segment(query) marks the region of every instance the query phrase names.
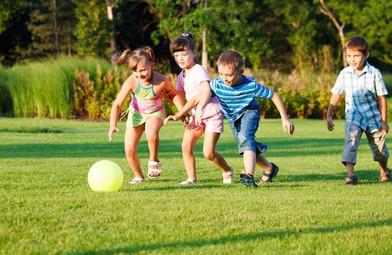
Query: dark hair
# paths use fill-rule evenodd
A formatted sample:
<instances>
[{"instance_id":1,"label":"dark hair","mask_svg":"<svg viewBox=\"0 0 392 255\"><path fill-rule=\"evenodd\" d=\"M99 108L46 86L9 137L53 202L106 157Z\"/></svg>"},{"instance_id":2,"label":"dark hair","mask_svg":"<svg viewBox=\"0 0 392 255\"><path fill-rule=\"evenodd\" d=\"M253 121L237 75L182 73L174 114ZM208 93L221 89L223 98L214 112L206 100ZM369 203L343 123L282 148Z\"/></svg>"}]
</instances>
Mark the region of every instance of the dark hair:
<instances>
[{"instance_id":1,"label":"dark hair","mask_svg":"<svg viewBox=\"0 0 392 255\"><path fill-rule=\"evenodd\" d=\"M216 66L222 65L229 66L233 68L236 72L242 72L244 68L243 65L243 60L242 55L238 52L233 50L229 50L224 52L223 52L218 59L216 64L218 65Z\"/></svg>"},{"instance_id":2,"label":"dark hair","mask_svg":"<svg viewBox=\"0 0 392 255\"><path fill-rule=\"evenodd\" d=\"M170 50L172 54L176 52L189 50L195 53L196 48L195 47L195 43L193 37L190 33L186 32L184 32L178 37L170 44Z\"/></svg>"},{"instance_id":3,"label":"dark hair","mask_svg":"<svg viewBox=\"0 0 392 255\"><path fill-rule=\"evenodd\" d=\"M364 38L360 36L356 36L356 37L351 38L345 45L344 49L356 49L363 53L363 54L367 55L369 52L368 44Z\"/></svg>"},{"instance_id":4,"label":"dark hair","mask_svg":"<svg viewBox=\"0 0 392 255\"><path fill-rule=\"evenodd\" d=\"M149 63L154 63L155 61L155 56L152 48L147 46L142 46L132 51L128 49L122 52L118 52L112 55L112 63L118 65L127 64L129 69L133 71L135 71L137 67L137 66L140 62Z\"/></svg>"}]
</instances>

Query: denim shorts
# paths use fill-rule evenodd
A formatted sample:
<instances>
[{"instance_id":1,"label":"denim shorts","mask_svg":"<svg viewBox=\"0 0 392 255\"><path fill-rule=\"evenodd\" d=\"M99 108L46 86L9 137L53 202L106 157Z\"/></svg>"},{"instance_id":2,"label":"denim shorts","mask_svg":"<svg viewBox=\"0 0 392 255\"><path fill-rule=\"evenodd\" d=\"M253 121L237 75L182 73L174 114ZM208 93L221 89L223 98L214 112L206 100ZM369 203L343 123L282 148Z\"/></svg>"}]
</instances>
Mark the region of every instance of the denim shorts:
<instances>
[{"instance_id":1,"label":"denim shorts","mask_svg":"<svg viewBox=\"0 0 392 255\"><path fill-rule=\"evenodd\" d=\"M256 155L263 153L267 150L267 145L261 143L255 142L255 135L259 125L260 117L260 110L246 110L240 118L233 122L230 122L230 127L233 134L238 144L238 150L241 155L245 151L252 151L256 153Z\"/></svg>"}]
</instances>

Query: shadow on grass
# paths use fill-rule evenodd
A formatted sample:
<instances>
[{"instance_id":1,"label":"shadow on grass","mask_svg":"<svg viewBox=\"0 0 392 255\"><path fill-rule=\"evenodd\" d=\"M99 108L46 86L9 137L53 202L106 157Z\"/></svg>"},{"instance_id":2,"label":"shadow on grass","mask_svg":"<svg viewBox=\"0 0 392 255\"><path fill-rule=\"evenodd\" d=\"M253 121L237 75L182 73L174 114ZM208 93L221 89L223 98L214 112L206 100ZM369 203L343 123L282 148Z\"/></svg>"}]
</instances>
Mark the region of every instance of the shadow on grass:
<instances>
[{"instance_id":1,"label":"shadow on grass","mask_svg":"<svg viewBox=\"0 0 392 255\"><path fill-rule=\"evenodd\" d=\"M308 182L315 181L331 181L338 180L344 182L347 172L340 172L335 174L308 174L296 175L298 174L290 175L285 175L279 176L273 181L280 182L299 182L304 181ZM379 170L375 168L374 170L358 170L355 172L359 180L359 184L366 184L379 183Z\"/></svg>"},{"instance_id":2,"label":"shadow on grass","mask_svg":"<svg viewBox=\"0 0 392 255\"><path fill-rule=\"evenodd\" d=\"M167 249L173 251L189 248L199 248L211 245L220 245L233 244L241 242L247 242L259 240L265 240L277 238L284 238L299 237L310 234L316 234L333 233L344 232L359 229L366 231L365 229L375 228L383 226L392 226L392 219L388 219L384 220L363 222L334 226L318 227L311 227L298 230L282 230L259 232L250 233L246 234L225 236L217 238L194 240L187 240L175 242L164 242L130 246L110 249L86 251L78 251L63 253L60 254L67 254L71 255L78 254L114 254L125 253L130 254L142 252L145 253L163 249Z\"/></svg>"},{"instance_id":3,"label":"shadow on grass","mask_svg":"<svg viewBox=\"0 0 392 255\"><path fill-rule=\"evenodd\" d=\"M98 157L124 158L123 143L117 143L45 143L0 145L0 158L50 158L67 157L71 158ZM339 153L341 148L336 146L342 144L341 139L307 139L299 138L297 139L282 139L274 140L266 139L266 142L270 144L270 148L267 152L267 157L285 157L316 156ZM160 158L164 158L168 159L173 158L173 153L176 153L176 156L182 157L181 150L181 141L165 140L161 140L160 144ZM219 141L217 147L218 151L227 155L238 156L237 150L237 146L234 141L229 142L223 141ZM138 145L138 150L140 157L146 157L148 153L147 141L143 141ZM195 152L196 157L202 157L202 143L200 142L196 145Z\"/></svg>"}]
</instances>

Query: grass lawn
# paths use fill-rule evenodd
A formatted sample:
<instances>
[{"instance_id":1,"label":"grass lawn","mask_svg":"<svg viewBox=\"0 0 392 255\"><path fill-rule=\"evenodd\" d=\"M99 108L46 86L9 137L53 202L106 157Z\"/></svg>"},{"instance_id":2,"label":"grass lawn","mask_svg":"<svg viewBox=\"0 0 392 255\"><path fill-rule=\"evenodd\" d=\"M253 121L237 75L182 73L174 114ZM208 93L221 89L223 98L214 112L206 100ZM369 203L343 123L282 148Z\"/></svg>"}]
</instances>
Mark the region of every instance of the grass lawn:
<instances>
[{"instance_id":1,"label":"grass lawn","mask_svg":"<svg viewBox=\"0 0 392 255\"><path fill-rule=\"evenodd\" d=\"M378 170L364 136L360 148L357 169L360 184L356 186L344 186L345 170L339 162L343 143L343 121L337 121L335 132L327 132L324 121L317 120L296 120L296 134L290 137L282 132L279 120L262 120L258 134L259 140L270 145L266 157L279 165L281 170L274 182L255 189L244 187L238 183L238 174L242 168L242 160L237 154L235 144L228 126L219 142L218 149L235 169L236 173L235 185L223 186L219 172L213 165L202 158L201 142L196 149L199 185L190 187L180 187L178 183L186 178L180 150L182 127L180 123L171 123L162 129L160 157L164 171L161 180L147 180L141 185L131 186L126 182L132 175L123 154L123 123L120 134L116 134L112 143L107 142L107 123L61 120L0 118L0 254L392 254L392 183L378 183ZM100 159L109 159L119 164L125 173L125 181L120 191L115 193L96 193L90 190L87 183L87 174L90 166ZM142 140L139 148L142 165L146 167L148 155L146 141Z\"/></svg>"}]
</instances>

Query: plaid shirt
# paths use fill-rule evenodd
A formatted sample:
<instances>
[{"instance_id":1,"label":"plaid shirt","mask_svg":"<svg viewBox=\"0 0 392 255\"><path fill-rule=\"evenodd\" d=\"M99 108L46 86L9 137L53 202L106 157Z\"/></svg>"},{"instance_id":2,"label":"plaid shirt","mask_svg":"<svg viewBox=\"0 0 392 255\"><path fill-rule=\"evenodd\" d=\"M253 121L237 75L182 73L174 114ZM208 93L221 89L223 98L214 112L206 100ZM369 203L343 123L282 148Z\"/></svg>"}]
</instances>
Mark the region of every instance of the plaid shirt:
<instances>
[{"instance_id":1,"label":"plaid shirt","mask_svg":"<svg viewBox=\"0 0 392 255\"><path fill-rule=\"evenodd\" d=\"M378 96L383 96L388 94L381 74L379 70L366 62L364 69L359 73L354 71L351 66L344 68L339 74L335 84L331 91L333 94L338 95L345 93L345 106L346 122L350 122L357 125L363 129L363 130L373 132L379 130L381 126L381 116L378 101Z\"/></svg>"}]
</instances>

